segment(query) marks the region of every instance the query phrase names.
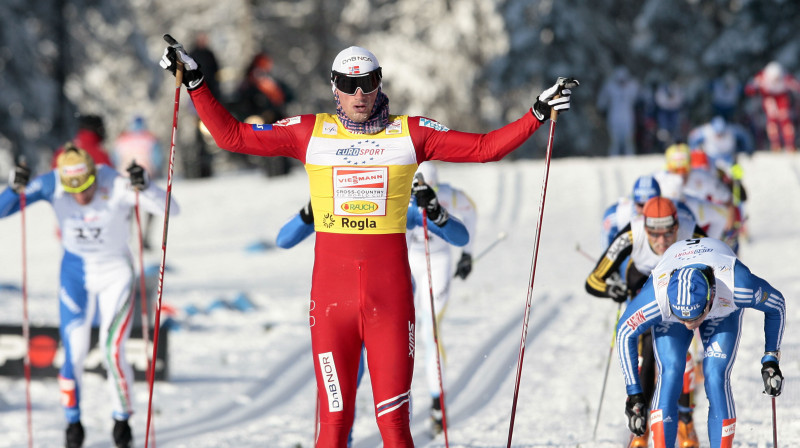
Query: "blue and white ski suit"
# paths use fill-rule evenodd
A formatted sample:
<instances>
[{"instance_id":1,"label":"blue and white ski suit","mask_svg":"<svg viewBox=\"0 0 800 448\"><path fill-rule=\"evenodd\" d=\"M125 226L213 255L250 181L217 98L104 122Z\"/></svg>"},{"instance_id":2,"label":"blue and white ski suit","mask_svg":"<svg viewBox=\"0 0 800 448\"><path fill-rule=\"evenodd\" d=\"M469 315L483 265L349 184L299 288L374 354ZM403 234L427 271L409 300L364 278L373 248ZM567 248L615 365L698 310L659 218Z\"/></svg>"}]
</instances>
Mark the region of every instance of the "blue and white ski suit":
<instances>
[{"instance_id":1,"label":"blue and white ski suit","mask_svg":"<svg viewBox=\"0 0 800 448\"><path fill-rule=\"evenodd\" d=\"M699 263L713 267L716 285L711 308L699 328L705 354L703 362L705 389L709 402L708 431L712 448L731 445L735 429L736 416L730 381L730 376L740 339L743 310L751 307L764 313L765 357L762 362L774 356L766 353L779 352L785 325L785 303L783 295L763 279L755 275L739 260L725 243L711 238L680 240L669 248L651 274L641 291L627 307L617 326L617 348L628 395L642 393L638 370L637 336L651 330L658 371L657 382L650 413L650 426L655 446L673 447L676 438L678 419L677 401L681 390L687 350L694 334L670 312L667 288L671 274L675 269L691 264Z\"/></svg>"},{"instance_id":2,"label":"blue and white ski suit","mask_svg":"<svg viewBox=\"0 0 800 448\"><path fill-rule=\"evenodd\" d=\"M78 422L81 416L80 405L82 377L85 359L89 350L91 330L96 319L99 323L99 345L108 374L107 382L113 419L126 420L132 412L131 392L133 383L133 371L125 356L125 343L130 335L133 313L132 288L134 277L132 259L129 244L131 218L136 202L136 193L127 179L106 165L97 165L96 190L90 204L80 205L62 187L57 169L33 179L25 189L26 205L43 199L51 203L58 221L64 250L61 264L59 297L60 334L65 356L58 378L61 391L61 399L68 423ZM139 193L139 205L148 212L163 216L166 197L165 191L151 183L149 187ZM20 210L20 196L8 187L0 195L0 219ZM176 214L180 211L173 200L171 212Z\"/></svg>"}]
</instances>

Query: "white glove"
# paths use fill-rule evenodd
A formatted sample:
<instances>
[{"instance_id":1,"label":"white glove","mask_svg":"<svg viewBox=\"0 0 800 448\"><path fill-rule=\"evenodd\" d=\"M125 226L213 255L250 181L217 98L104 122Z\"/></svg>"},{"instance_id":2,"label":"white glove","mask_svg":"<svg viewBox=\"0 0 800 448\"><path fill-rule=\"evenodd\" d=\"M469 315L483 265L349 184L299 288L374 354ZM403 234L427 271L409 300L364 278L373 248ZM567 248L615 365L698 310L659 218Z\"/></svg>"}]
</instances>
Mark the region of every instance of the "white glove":
<instances>
[{"instance_id":1,"label":"white glove","mask_svg":"<svg viewBox=\"0 0 800 448\"><path fill-rule=\"evenodd\" d=\"M575 78L565 78L559 77L555 84L541 93L537 98L531 110L538 120L542 122L550 116L552 109L558 112L567 111L570 107L571 89L576 87L580 84ZM558 98L553 98L558 95Z\"/></svg>"},{"instance_id":2,"label":"white glove","mask_svg":"<svg viewBox=\"0 0 800 448\"><path fill-rule=\"evenodd\" d=\"M188 90L192 90L198 87L203 82L203 75L197 62L187 54L182 45L176 42L166 48L159 63L162 68L169 71L175 76L179 58L184 67L182 82Z\"/></svg>"}]
</instances>

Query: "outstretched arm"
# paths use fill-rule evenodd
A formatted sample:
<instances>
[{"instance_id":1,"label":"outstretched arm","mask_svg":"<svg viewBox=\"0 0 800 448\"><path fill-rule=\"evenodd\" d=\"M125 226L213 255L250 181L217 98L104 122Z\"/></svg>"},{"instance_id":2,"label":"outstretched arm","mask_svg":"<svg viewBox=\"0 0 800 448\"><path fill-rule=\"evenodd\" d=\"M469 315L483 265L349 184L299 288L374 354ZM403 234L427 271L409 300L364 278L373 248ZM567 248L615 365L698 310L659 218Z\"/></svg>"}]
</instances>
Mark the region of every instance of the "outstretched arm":
<instances>
[{"instance_id":1,"label":"outstretched arm","mask_svg":"<svg viewBox=\"0 0 800 448\"><path fill-rule=\"evenodd\" d=\"M734 300L737 306L743 308L753 308L765 313L764 325L765 341L765 352L776 352L780 351L785 325L785 300L782 294L765 280L754 274L743 264L737 259L734 268Z\"/></svg>"},{"instance_id":2,"label":"outstretched arm","mask_svg":"<svg viewBox=\"0 0 800 448\"><path fill-rule=\"evenodd\" d=\"M505 126L485 134L470 133L451 130L437 121L422 117L409 117L408 122L418 161L435 160L454 162L481 162L496 161L501 159L524 143L542 124L550 115L553 110L562 113L568 111L570 107L571 89L578 86L577 80L570 78L559 78L555 84L537 96L534 104L523 117Z\"/></svg>"},{"instance_id":3,"label":"outstretched arm","mask_svg":"<svg viewBox=\"0 0 800 448\"><path fill-rule=\"evenodd\" d=\"M26 203L27 205L43 199L51 202L55 189L56 175L55 171L51 171L37 177L25 187ZM0 218L8 216L20 210L20 196L10 184L0 195Z\"/></svg>"},{"instance_id":4,"label":"outstretched arm","mask_svg":"<svg viewBox=\"0 0 800 448\"><path fill-rule=\"evenodd\" d=\"M181 63L185 69L182 80L188 91L199 116L210 132L219 147L228 151L261 156L283 156L292 157L305 162L304 157L305 144L309 140L314 124L314 116L293 117L294 121L288 122L286 126L274 126L270 124L258 125L239 122L213 95L204 80L202 69L180 44L173 41L165 50L160 63L161 67L174 74Z\"/></svg>"}]
</instances>

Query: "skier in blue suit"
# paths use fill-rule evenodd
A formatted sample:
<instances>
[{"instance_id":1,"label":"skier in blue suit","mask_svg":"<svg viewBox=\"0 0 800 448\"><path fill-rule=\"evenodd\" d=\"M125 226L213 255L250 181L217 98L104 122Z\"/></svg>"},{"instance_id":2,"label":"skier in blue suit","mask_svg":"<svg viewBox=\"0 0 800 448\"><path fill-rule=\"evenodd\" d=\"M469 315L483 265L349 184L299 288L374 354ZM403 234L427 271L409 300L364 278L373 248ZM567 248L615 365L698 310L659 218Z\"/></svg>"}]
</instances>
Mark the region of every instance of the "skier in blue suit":
<instances>
[{"instance_id":1,"label":"skier in blue suit","mask_svg":"<svg viewBox=\"0 0 800 448\"><path fill-rule=\"evenodd\" d=\"M705 354L703 365L706 392L709 402L708 431L711 448L732 447L735 430L736 416L730 381L730 375L740 341L743 312L745 308L752 308L764 313L765 352L761 360L765 394L775 397L781 393L783 377L779 367L781 343L785 325L785 300L780 292L748 269L725 243L710 237L679 241L671 246L654 269L641 291L627 307L617 326L617 345L628 396L625 409L629 427L634 434L645 434L649 405L650 427L655 448L674 447L678 423L677 403L681 390L687 350L695 329L699 328ZM638 373L637 338L647 331L651 331L658 369L656 391L651 404L645 402Z\"/></svg>"}]
</instances>

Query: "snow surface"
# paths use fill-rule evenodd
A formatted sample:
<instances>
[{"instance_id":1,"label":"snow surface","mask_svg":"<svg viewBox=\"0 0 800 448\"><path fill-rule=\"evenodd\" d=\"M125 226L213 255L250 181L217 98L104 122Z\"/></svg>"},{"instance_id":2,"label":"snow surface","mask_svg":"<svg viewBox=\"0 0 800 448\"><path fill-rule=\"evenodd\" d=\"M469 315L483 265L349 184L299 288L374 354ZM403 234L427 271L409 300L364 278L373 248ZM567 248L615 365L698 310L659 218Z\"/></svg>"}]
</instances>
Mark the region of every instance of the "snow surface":
<instances>
[{"instance_id":1,"label":"snow surface","mask_svg":"<svg viewBox=\"0 0 800 448\"><path fill-rule=\"evenodd\" d=\"M152 447L311 447L314 434L315 391L307 316L307 303L313 254L313 237L290 250L246 251L247 247L260 241L272 243L281 225L306 202L308 191L306 174L299 169L282 178L266 178L255 172L232 173L206 180L175 179L172 192L183 213L170 219L162 305L177 308L180 327L169 334L170 380L154 384ZM661 155L624 159L556 159L551 166L513 440L514 447L618 447L628 438L623 415L625 392L616 356L612 362L595 441L592 437L617 308L613 302L586 295L583 284L594 263L582 254L600 255L600 218L604 208L629 190L636 177L661 168ZM476 252L490 245L501 231L509 236L478 261L467 281L455 280L440 336L447 350L449 443L453 447L506 447L517 363L539 209L544 161L519 161L490 164L440 164L440 180L464 189L478 203L479 219ZM799 313L794 304L800 293L800 200L800 158L791 155L760 153L743 161L748 197L750 242L743 242L739 257L752 269L783 292L788 301L782 367L788 383L777 401L779 445L800 447L800 399L797 384L800 350ZM738 416L735 447L772 446L771 401L763 395L759 360L763 350L763 314L746 312L741 344L732 378ZM47 204L34 204L27 211L29 306L32 325L57 325L57 286L60 249L54 235L54 216ZM64 424L56 379L32 381L34 446L62 447ZM27 447L25 380L1 377L0 388L0 447ZM86 373L82 409L87 448L109 446L112 423L102 377ZM0 284L20 284L20 217L16 215L0 221ZM412 429L417 446L442 447L444 438L429 439L426 424L429 401L419 354L412 389L414 401ZM356 448L380 446L367 375L358 393L354 432ZM181 311L192 304L202 310L219 298L230 300L243 291L258 308L250 313L224 309L188 316ZM136 446L143 446L148 400L148 383L136 382L133 424ZM0 291L1 323L19 323L23 317L20 292ZM696 423L703 448L708 446L705 424L707 404L702 390L697 397ZM158 265L162 254L157 250L145 253L147 265ZM161 228L152 239L160 242Z\"/></svg>"}]
</instances>

